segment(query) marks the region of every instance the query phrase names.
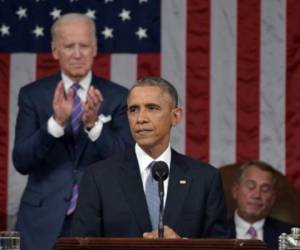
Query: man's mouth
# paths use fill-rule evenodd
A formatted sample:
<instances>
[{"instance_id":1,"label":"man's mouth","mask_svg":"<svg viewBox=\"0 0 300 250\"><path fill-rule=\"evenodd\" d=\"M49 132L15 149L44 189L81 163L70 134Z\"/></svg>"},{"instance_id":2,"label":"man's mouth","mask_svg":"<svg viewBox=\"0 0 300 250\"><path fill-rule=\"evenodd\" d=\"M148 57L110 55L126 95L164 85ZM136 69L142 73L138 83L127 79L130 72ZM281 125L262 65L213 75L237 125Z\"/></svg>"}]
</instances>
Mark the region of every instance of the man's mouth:
<instances>
[{"instance_id":1,"label":"man's mouth","mask_svg":"<svg viewBox=\"0 0 300 250\"><path fill-rule=\"evenodd\" d=\"M148 129L145 128L141 129L137 129L136 132L138 134L142 134L152 132L152 129Z\"/></svg>"}]
</instances>

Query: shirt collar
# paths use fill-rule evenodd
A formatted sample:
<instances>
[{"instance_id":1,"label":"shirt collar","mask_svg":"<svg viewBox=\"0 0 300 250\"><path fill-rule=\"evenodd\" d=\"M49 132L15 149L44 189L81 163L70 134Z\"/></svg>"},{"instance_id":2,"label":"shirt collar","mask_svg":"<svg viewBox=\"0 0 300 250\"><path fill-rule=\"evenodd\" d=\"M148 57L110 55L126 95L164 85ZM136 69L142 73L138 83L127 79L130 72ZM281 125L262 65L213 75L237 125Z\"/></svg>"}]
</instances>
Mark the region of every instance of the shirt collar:
<instances>
[{"instance_id":1,"label":"shirt collar","mask_svg":"<svg viewBox=\"0 0 300 250\"><path fill-rule=\"evenodd\" d=\"M249 227L252 225L257 231L262 229L263 226L265 222L265 218L262 219L252 224L248 222L242 218L238 215L237 211L235 211L234 218L235 223L237 227L238 227L242 230L246 232L247 230L248 232Z\"/></svg>"},{"instance_id":2,"label":"shirt collar","mask_svg":"<svg viewBox=\"0 0 300 250\"><path fill-rule=\"evenodd\" d=\"M90 70L87 75L81 80L78 83L80 86L84 91L87 91L91 83L92 79L92 73ZM62 72L61 73L62 79L64 83L64 88L66 93L67 92L69 88L73 85L74 81L72 79Z\"/></svg>"},{"instance_id":3,"label":"shirt collar","mask_svg":"<svg viewBox=\"0 0 300 250\"><path fill-rule=\"evenodd\" d=\"M136 143L135 146L135 151L137 158L139 166L141 172L145 171L146 169L152 161L162 161L166 163L170 170L171 154L171 150L170 143L167 148L160 156L155 159L154 159L150 156Z\"/></svg>"}]
</instances>

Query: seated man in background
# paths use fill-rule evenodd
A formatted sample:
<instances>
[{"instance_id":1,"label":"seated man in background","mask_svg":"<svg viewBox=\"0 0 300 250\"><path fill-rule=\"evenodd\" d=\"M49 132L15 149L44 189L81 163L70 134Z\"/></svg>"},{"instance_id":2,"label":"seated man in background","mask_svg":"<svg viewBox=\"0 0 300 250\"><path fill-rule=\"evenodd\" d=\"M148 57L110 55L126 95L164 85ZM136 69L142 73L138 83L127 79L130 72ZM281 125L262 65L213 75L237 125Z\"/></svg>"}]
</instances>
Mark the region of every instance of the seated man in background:
<instances>
[{"instance_id":1,"label":"seated man in background","mask_svg":"<svg viewBox=\"0 0 300 250\"><path fill-rule=\"evenodd\" d=\"M158 190L150 192L150 185L153 181L151 170L153 161L164 161L170 170L170 176L164 181L164 188L167 195L164 200L165 206L163 218L165 226L165 238L177 238L184 237L195 238L218 237L228 237L224 194L219 171L206 163L194 160L177 152L171 148L170 143L171 129L179 123L181 116L181 110L178 106L178 97L176 89L164 79L156 77L148 77L140 80L132 87L127 98L128 110L128 118L132 134L136 142L135 149L116 155L109 159L93 164L83 178L80 190L78 208L75 213L73 224L73 236L125 237L143 237L149 239L157 238L159 201Z\"/></svg>"},{"instance_id":2,"label":"seated man in background","mask_svg":"<svg viewBox=\"0 0 300 250\"><path fill-rule=\"evenodd\" d=\"M233 218L230 223L230 232L232 238L245 239L260 239L265 241L268 250L278 249L278 238L280 234L284 232L289 233L292 226L288 224L272 218L268 217L276 198L276 194L275 187L277 179L275 170L267 163L260 161L251 160L243 164L239 170L237 176L237 178L232 188L232 195L238 205Z\"/></svg>"}]
</instances>

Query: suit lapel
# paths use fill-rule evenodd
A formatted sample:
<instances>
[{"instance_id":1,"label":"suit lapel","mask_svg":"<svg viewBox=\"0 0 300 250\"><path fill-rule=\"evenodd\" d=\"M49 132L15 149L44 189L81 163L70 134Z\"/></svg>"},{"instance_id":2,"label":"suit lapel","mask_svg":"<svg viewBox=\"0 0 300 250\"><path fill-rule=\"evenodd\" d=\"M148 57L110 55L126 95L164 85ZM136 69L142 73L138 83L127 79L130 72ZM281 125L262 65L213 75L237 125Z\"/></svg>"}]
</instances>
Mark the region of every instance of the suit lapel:
<instances>
[{"instance_id":1,"label":"suit lapel","mask_svg":"<svg viewBox=\"0 0 300 250\"><path fill-rule=\"evenodd\" d=\"M183 161L182 163L177 156L176 152L172 150L170 173L167 197L164 215L164 224L169 226L174 229L176 224L177 219L181 216L181 212L187 195L191 184L192 178L187 175L188 169L185 165Z\"/></svg>"},{"instance_id":2,"label":"suit lapel","mask_svg":"<svg viewBox=\"0 0 300 250\"><path fill-rule=\"evenodd\" d=\"M126 198L131 209L141 230L141 233L151 231L152 229L150 218L148 211L147 206L145 195L143 190L143 186L140 174L138 163L134 151L130 151L129 157L125 161L120 168L119 181Z\"/></svg>"},{"instance_id":3,"label":"suit lapel","mask_svg":"<svg viewBox=\"0 0 300 250\"><path fill-rule=\"evenodd\" d=\"M266 219L263 228L263 234L264 234L263 238L264 240L267 244L267 249L273 249L274 246L274 250L275 249L275 245L273 246L274 242L275 242L278 240L273 238L276 234L276 232L274 230L274 225L272 225L272 223L267 217Z\"/></svg>"}]
</instances>

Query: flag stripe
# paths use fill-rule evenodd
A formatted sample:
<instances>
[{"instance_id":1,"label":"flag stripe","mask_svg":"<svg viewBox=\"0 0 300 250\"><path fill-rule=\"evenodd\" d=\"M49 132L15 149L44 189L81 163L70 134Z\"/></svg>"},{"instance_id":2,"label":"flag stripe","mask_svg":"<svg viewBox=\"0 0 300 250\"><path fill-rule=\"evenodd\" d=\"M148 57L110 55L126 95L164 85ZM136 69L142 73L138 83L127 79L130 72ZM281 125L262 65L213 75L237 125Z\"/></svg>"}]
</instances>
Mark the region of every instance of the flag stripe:
<instances>
[{"instance_id":1,"label":"flag stripe","mask_svg":"<svg viewBox=\"0 0 300 250\"><path fill-rule=\"evenodd\" d=\"M137 77L138 79L146 76L160 76L161 72L160 71L160 54L150 53L146 53L148 54L140 54L137 58Z\"/></svg>"},{"instance_id":2,"label":"flag stripe","mask_svg":"<svg viewBox=\"0 0 300 250\"><path fill-rule=\"evenodd\" d=\"M38 70L36 72L36 79L40 79L46 76L49 76L58 72L59 70L59 65L56 60L55 61L51 53L40 53L38 54L37 55L37 59L36 66Z\"/></svg>"},{"instance_id":3,"label":"flag stripe","mask_svg":"<svg viewBox=\"0 0 300 250\"><path fill-rule=\"evenodd\" d=\"M261 72L260 85L260 159L261 159L275 166L280 172L285 173L285 120L283 119L285 116L285 61L286 55L285 51L286 41L285 29L286 17L286 0L280 0L276 1L270 0L263 0L261 3L261 62L260 70Z\"/></svg>"},{"instance_id":4,"label":"flag stripe","mask_svg":"<svg viewBox=\"0 0 300 250\"><path fill-rule=\"evenodd\" d=\"M209 118L210 78L210 1L205 1L191 0L187 2L188 6L187 28L188 32L187 37L187 77L186 88L187 92L186 109L186 135L187 139L186 150L187 154L195 158L202 159L208 161L209 137Z\"/></svg>"},{"instance_id":5,"label":"flag stripe","mask_svg":"<svg viewBox=\"0 0 300 250\"><path fill-rule=\"evenodd\" d=\"M237 28L238 32L237 41L237 117L237 161L247 160L248 158L258 159L259 155L259 98L260 54L260 0L255 0L251 1L245 0L240 0L238 3L238 24Z\"/></svg>"},{"instance_id":6,"label":"flag stripe","mask_svg":"<svg viewBox=\"0 0 300 250\"><path fill-rule=\"evenodd\" d=\"M101 53L96 56L93 68L93 72L97 75L102 77L106 79L110 79L111 75L111 58L110 54L107 54Z\"/></svg>"},{"instance_id":7,"label":"flag stripe","mask_svg":"<svg viewBox=\"0 0 300 250\"><path fill-rule=\"evenodd\" d=\"M10 76L10 105L9 109L10 115L10 128L9 132L10 136L9 140L10 144L10 156L12 151L14 139L15 126L18 107L17 104L17 99L20 88L24 85L35 80L36 76L36 65L37 59L36 54L28 53L17 53L11 55L11 65L9 74ZM9 182L8 211L8 228L12 229L15 223L17 213L20 199L23 190L27 181L27 176L23 176L16 172L13 166L12 160L9 156Z\"/></svg>"},{"instance_id":8,"label":"flag stripe","mask_svg":"<svg viewBox=\"0 0 300 250\"><path fill-rule=\"evenodd\" d=\"M210 107L211 107L210 114L210 139L209 162L216 166L220 166L230 162L235 162L236 158L236 71L236 50L237 28L237 0L229 0L225 1L213 0L211 7L211 62L210 85L211 92Z\"/></svg>"},{"instance_id":9,"label":"flag stripe","mask_svg":"<svg viewBox=\"0 0 300 250\"><path fill-rule=\"evenodd\" d=\"M286 91L286 157L287 175L294 183L300 189L300 170L299 166L300 152L300 111L300 63L299 65L300 57L300 45L299 41L300 19L299 12L300 14L300 1L296 0L289 0L287 3L287 43L286 74L287 72L286 83L287 88Z\"/></svg>"},{"instance_id":10,"label":"flag stripe","mask_svg":"<svg viewBox=\"0 0 300 250\"><path fill-rule=\"evenodd\" d=\"M161 38L161 75L175 86L179 95L179 104L183 109L182 121L174 128L173 128L171 141L174 148L180 152L185 153L185 130L186 132L185 126L186 122L185 118L186 112L185 108L186 106L186 87L185 83L186 79L186 13L187 8L186 5L186 0L173 0L171 1L161 1L162 7L161 23L162 27Z\"/></svg>"},{"instance_id":11,"label":"flag stripe","mask_svg":"<svg viewBox=\"0 0 300 250\"><path fill-rule=\"evenodd\" d=\"M137 74L137 56L132 54L113 54L111 57L111 80L120 84L121 84L129 89L136 80Z\"/></svg>"},{"instance_id":12,"label":"flag stripe","mask_svg":"<svg viewBox=\"0 0 300 250\"><path fill-rule=\"evenodd\" d=\"M7 226L7 219L6 215L7 211L8 187L8 160L9 138L9 108L8 110L9 104L9 94L10 90L9 81L9 74L8 74L10 67L10 55L2 53L0 55L0 90L0 135L0 230L5 230Z\"/></svg>"}]
</instances>

